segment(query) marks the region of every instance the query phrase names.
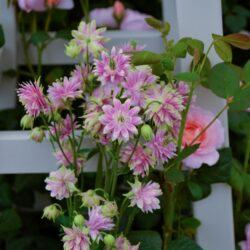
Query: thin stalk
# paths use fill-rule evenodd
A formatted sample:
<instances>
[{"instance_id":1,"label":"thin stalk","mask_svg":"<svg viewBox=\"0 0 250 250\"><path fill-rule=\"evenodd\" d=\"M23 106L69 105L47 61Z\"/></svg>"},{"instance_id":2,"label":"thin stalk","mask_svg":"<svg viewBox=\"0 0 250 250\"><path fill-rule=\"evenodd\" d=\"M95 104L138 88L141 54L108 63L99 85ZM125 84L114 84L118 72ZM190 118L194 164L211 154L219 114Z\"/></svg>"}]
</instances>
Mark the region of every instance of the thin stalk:
<instances>
[{"instance_id":1,"label":"thin stalk","mask_svg":"<svg viewBox=\"0 0 250 250\"><path fill-rule=\"evenodd\" d=\"M200 74L205 64L206 60L208 57L208 55L213 46L214 42L212 42L209 47L204 57L200 67L198 71L198 74Z\"/></svg>"},{"instance_id":2,"label":"thin stalk","mask_svg":"<svg viewBox=\"0 0 250 250\"><path fill-rule=\"evenodd\" d=\"M49 9L45 24L44 31L47 32L49 31L51 21L53 9Z\"/></svg>"},{"instance_id":3,"label":"thin stalk","mask_svg":"<svg viewBox=\"0 0 250 250\"><path fill-rule=\"evenodd\" d=\"M136 140L136 142L134 146L133 150L128 160L127 159L126 165L129 164L129 163L133 156L138 145L140 139L140 135L141 133L139 129L139 133L138 136Z\"/></svg>"},{"instance_id":4,"label":"thin stalk","mask_svg":"<svg viewBox=\"0 0 250 250\"><path fill-rule=\"evenodd\" d=\"M37 65L37 75L38 77L41 76L42 72L42 60L43 48L41 47L37 47L38 64Z\"/></svg>"},{"instance_id":5,"label":"thin stalk","mask_svg":"<svg viewBox=\"0 0 250 250\"><path fill-rule=\"evenodd\" d=\"M101 188L102 186L103 169L103 155L101 151L99 153L98 163L96 175L95 187L97 188Z\"/></svg>"},{"instance_id":6,"label":"thin stalk","mask_svg":"<svg viewBox=\"0 0 250 250\"><path fill-rule=\"evenodd\" d=\"M127 236L130 231L135 217L137 213L137 211L134 211L130 214L129 215L128 221L124 232L125 236L126 234Z\"/></svg>"},{"instance_id":7,"label":"thin stalk","mask_svg":"<svg viewBox=\"0 0 250 250\"><path fill-rule=\"evenodd\" d=\"M248 171L248 166L250 155L250 125L249 128L247 140L247 145L245 153L244 166L244 173L247 173Z\"/></svg>"},{"instance_id":8,"label":"thin stalk","mask_svg":"<svg viewBox=\"0 0 250 250\"><path fill-rule=\"evenodd\" d=\"M202 134L203 136L203 132L204 134L207 130L219 117L228 107L228 104L226 104L220 111L212 120L198 135L194 138L190 144L191 145L192 145L199 139Z\"/></svg>"}]
</instances>

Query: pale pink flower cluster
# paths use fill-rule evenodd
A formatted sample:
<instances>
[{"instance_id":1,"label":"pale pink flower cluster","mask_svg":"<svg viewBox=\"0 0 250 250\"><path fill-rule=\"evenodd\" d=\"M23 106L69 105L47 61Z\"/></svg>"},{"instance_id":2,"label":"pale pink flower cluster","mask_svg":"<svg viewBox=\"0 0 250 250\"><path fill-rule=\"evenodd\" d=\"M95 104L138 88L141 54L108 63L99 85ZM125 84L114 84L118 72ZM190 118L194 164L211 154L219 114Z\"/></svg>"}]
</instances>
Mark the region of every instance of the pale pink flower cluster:
<instances>
[{"instance_id":1,"label":"pale pink flower cluster","mask_svg":"<svg viewBox=\"0 0 250 250\"><path fill-rule=\"evenodd\" d=\"M245 229L246 239L247 240L239 242L239 247L240 245L241 250L250 250L250 224L247 224Z\"/></svg>"}]
</instances>

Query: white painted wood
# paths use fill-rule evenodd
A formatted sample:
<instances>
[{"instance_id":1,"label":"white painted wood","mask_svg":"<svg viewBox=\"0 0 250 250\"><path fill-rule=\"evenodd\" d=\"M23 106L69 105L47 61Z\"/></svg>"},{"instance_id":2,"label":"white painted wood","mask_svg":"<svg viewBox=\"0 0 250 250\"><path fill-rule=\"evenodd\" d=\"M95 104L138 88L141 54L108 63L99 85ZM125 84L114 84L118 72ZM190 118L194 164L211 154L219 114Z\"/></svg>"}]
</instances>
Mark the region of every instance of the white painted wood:
<instances>
[{"instance_id":1,"label":"white painted wood","mask_svg":"<svg viewBox=\"0 0 250 250\"><path fill-rule=\"evenodd\" d=\"M202 221L202 224L198 231L196 236L197 242L201 245L204 250L231 250L235 249L234 240L233 214L231 190L229 186L224 184L215 184L212 189L212 194L206 199L193 203L193 210L196 217ZM175 3L177 26L178 34L179 38L186 36L189 36L200 39L205 42L206 47L207 49L212 40L211 35L212 33L223 34L222 27L221 0L176 0ZM199 88L197 91L197 101L199 105L210 110L215 114L224 107L225 102L215 96L209 91L203 88ZM226 139L225 146L229 146L228 137L228 132L227 113L225 112L220 118L220 119L224 126ZM181 64L181 70L183 71L188 69L188 60L183 60ZM210 55L212 63L218 62L218 58L213 50ZM166 5L174 1L166 0ZM172 12L172 17L174 17Z\"/></svg>"}]
</instances>

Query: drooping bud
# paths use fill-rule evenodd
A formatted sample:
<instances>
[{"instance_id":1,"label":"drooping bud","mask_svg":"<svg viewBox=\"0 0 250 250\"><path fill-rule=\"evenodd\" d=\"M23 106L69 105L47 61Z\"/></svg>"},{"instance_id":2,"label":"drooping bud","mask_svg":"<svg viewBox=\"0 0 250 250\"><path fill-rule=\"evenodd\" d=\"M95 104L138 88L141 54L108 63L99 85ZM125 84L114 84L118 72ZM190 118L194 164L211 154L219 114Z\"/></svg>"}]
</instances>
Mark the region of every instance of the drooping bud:
<instances>
[{"instance_id":1,"label":"drooping bud","mask_svg":"<svg viewBox=\"0 0 250 250\"><path fill-rule=\"evenodd\" d=\"M79 214L75 216L74 219L74 224L79 227L83 227L85 221L84 217L80 214Z\"/></svg>"},{"instance_id":2,"label":"drooping bud","mask_svg":"<svg viewBox=\"0 0 250 250\"><path fill-rule=\"evenodd\" d=\"M110 248L114 246L115 242L115 239L113 235L109 234L105 236L104 239L104 243L107 247L111 247Z\"/></svg>"},{"instance_id":3,"label":"drooping bud","mask_svg":"<svg viewBox=\"0 0 250 250\"><path fill-rule=\"evenodd\" d=\"M108 201L102 206L102 213L105 217L109 217L111 218L117 215L118 213L118 208L116 202L112 202Z\"/></svg>"},{"instance_id":4,"label":"drooping bud","mask_svg":"<svg viewBox=\"0 0 250 250\"><path fill-rule=\"evenodd\" d=\"M77 44L73 42L70 42L69 44L65 46L65 54L70 57L73 58L75 58L80 54L81 50L79 46L77 46Z\"/></svg>"},{"instance_id":5,"label":"drooping bud","mask_svg":"<svg viewBox=\"0 0 250 250\"><path fill-rule=\"evenodd\" d=\"M43 129L40 128L40 127L36 127L31 131L30 138L36 142L40 143L41 142L42 142L45 137L45 133L44 133Z\"/></svg>"},{"instance_id":6,"label":"drooping bud","mask_svg":"<svg viewBox=\"0 0 250 250\"><path fill-rule=\"evenodd\" d=\"M53 220L51 221L55 222L55 220L58 216L62 214L62 212L60 206L57 204L52 204L52 205L45 207L43 211L43 215L42 218L47 218L49 220Z\"/></svg>"},{"instance_id":7,"label":"drooping bud","mask_svg":"<svg viewBox=\"0 0 250 250\"><path fill-rule=\"evenodd\" d=\"M121 22L125 14L125 8L122 2L118 0L116 0L113 7L113 14L115 18L118 22L119 23Z\"/></svg>"},{"instance_id":8,"label":"drooping bud","mask_svg":"<svg viewBox=\"0 0 250 250\"><path fill-rule=\"evenodd\" d=\"M96 194L94 190L88 190L88 191L81 194L82 198L82 206L89 208L96 206L98 206L99 205L101 200L102 200L102 196L101 198L100 196Z\"/></svg>"},{"instance_id":9,"label":"drooping bud","mask_svg":"<svg viewBox=\"0 0 250 250\"><path fill-rule=\"evenodd\" d=\"M28 115L24 115L21 120L20 124L23 129L28 129L33 128L34 122L34 118L32 116Z\"/></svg>"},{"instance_id":10,"label":"drooping bud","mask_svg":"<svg viewBox=\"0 0 250 250\"><path fill-rule=\"evenodd\" d=\"M146 141L148 141L152 139L154 134L153 133L152 129L148 124L144 124L141 128L141 134Z\"/></svg>"}]
</instances>

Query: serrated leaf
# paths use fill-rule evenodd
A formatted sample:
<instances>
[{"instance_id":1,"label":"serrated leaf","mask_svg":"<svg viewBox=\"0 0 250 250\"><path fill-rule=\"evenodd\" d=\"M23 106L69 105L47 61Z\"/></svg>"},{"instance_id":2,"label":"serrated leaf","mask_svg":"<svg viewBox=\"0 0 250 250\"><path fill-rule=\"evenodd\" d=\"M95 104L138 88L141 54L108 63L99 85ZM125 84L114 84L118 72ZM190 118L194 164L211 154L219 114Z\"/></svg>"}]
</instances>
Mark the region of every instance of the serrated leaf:
<instances>
[{"instance_id":1,"label":"serrated leaf","mask_svg":"<svg viewBox=\"0 0 250 250\"><path fill-rule=\"evenodd\" d=\"M175 76L174 78L179 81L191 82L195 82L199 81L200 78L198 74L194 72L184 72L180 73L176 75Z\"/></svg>"},{"instance_id":2,"label":"serrated leaf","mask_svg":"<svg viewBox=\"0 0 250 250\"><path fill-rule=\"evenodd\" d=\"M232 49L230 45L225 42L221 40L218 40L214 41L214 47L217 54L224 62L232 62Z\"/></svg>"},{"instance_id":3,"label":"serrated leaf","mask_svg":"<svg viewBox=\"0 0 250 250\"><path fill-rule=\"evenodd\" d=\"M129 233L128 238L131 243L131 244L135 245L139 243L140 243L140 249L143 250L158 250L162 249L162 241L161 237L159 233L155 231L133 231Z\"/></svg>"},{"instance_id":4,"label":"serrated leaf","mask_svg":"<svg viewBox=\"0 0 250 250\"><path fill-rule=\"evenodd\" d=\"M206 87L208 87L214 93L218 96L226 99L235 95L239 89L240 87L240 76L232 66L226 63L219 63L214 66L209 73L208 77L208 81Z\"/></svg>"},{"instance_id":5,"label":"serrated leaf","mask_svg":"<svg viewBox=\"0 0 250 250\"><path fill-rule=\"evenodd\" d=\"M250 36L245 34L237 33L233 33L235 34L230 34L225 36L221 39L224 39L222 40L230 44L235 47L246 50L250 49Z\"/></svg>"},{"instance_id":6,"label":"serrated leaf","mask_svg":"<svg viewBox=\"0 0 250 250\"><path fill-rule=\"evenodd\" d=\"M250 83L250 60L248 60L248 61L245 65L243 69L242 76L243 76L243 80L247 83Z\"/></svg>"},{"instance_id":7,"label":"serrated leaf","mask_svg":"<svg viewBox=\"0 0 250 250\"><path fill-rule=\"evenodd\" d=\"M141 65L156 64L161 62L162 60L162 56L159 54L148 51L142 51L140 52L135 52L131 54L132 56L132 64L136 66Z\"/></svg>"},{"instance_id":8,"label":"serrated leaf","mask_svg":"<svg viewBox=\"0 0 250 250\"><path fill-rule=\"evenodd\" d=\"M202 250L202 248L193 240L187 237L183 237L183 238L178 239L171 242L169 246L168 250Z\"/></svg>"}]
</instances>

